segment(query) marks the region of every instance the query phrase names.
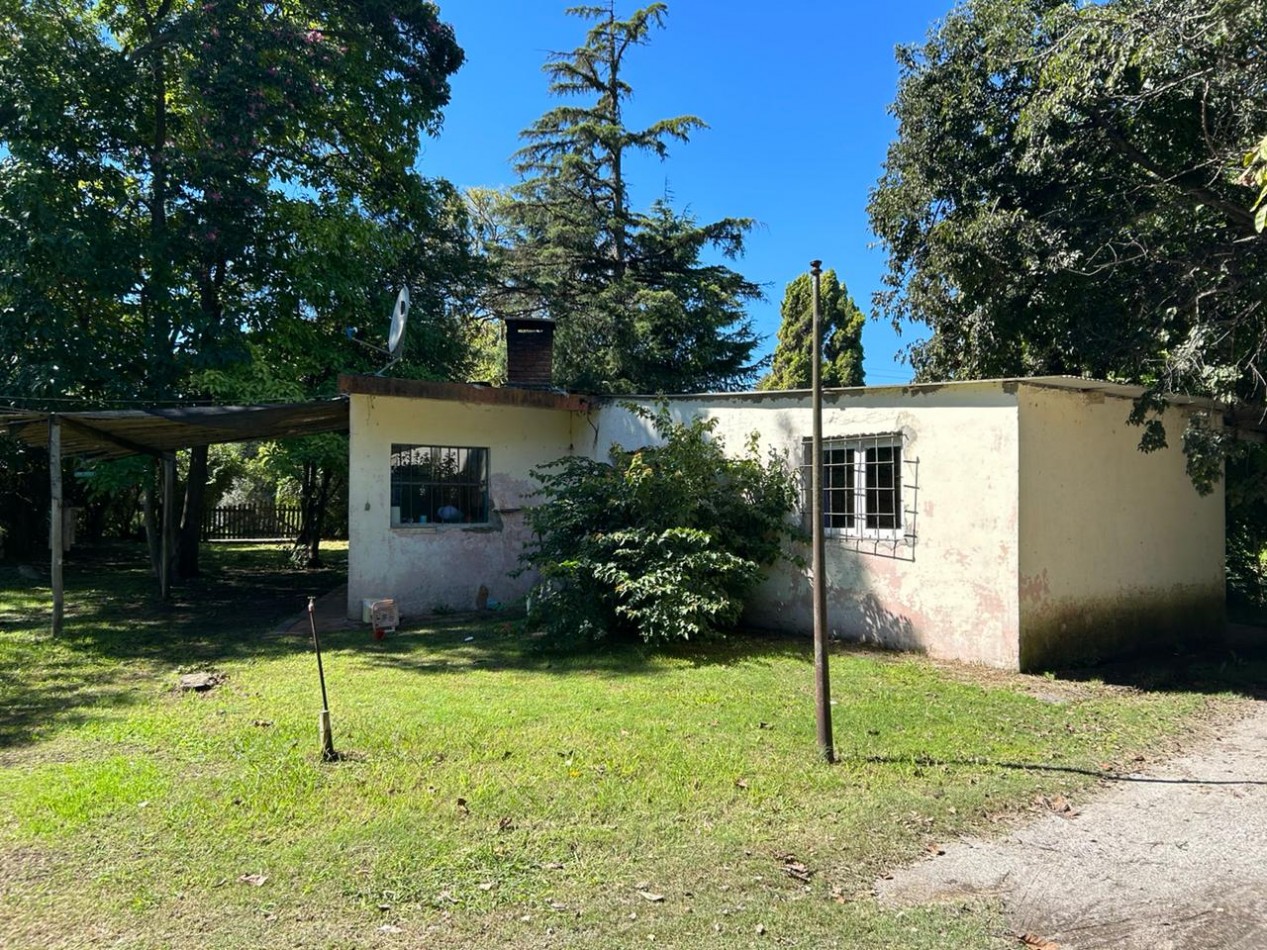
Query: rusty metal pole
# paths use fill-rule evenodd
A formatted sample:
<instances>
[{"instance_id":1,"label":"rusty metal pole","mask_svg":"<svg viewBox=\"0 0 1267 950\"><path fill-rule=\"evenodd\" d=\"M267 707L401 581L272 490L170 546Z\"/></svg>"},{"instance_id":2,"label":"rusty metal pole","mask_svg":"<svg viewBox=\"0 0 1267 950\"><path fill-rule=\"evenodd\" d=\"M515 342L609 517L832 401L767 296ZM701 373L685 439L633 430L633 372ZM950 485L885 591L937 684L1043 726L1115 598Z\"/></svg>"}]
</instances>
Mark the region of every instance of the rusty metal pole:
<instances>
[{"instance_id":1,"label":"rusty metal pole","mask_svg":"<svg viewBox=\"0 0 1267 950\"><path fill-rule=\"evenodd\" d=\"M308 596L308 614L316 658L322 697L322 709L319 715L319 738L322 760L328 762L338 761L338 756L333 746L331 722L319 640L315 619L315 597Z\"/></svg>"},{"instance_id":2,"label":"rusty metal pole","mask_svg":"<svg viewBox=\"0 0 1267 950\"><path fill-rule=\"evenodd\" d=\"M811 263L812 297L811 367L812 371L812 436L811 483L812 561L815 691L818 748L823 759L829 763L834 762L834 752L830 704L830 687L828 663L828 628L827 623L823 495L822 394L821 366L822 346L820 307L820 289L821 261L814 259Z\"/></svg>"}]
</instances>

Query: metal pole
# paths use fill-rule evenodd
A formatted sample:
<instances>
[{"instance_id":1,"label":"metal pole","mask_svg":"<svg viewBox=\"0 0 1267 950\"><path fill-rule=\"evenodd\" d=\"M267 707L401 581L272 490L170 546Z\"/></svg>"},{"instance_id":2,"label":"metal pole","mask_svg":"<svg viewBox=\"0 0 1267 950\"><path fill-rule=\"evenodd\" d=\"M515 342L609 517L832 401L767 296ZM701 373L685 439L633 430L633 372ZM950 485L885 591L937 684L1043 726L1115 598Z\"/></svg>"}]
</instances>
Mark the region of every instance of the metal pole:
<instances>
[{"instance_id":1,"label":"metal pole","mask_svg":"<svg viewBox=\"0 0 1267 950\"><path fill-rule=\"evenodd\" d=\"M63 491L61 437L61 425L56 413L49 415L49 430L48 443L50 486L50 529L52 610L51 633L55 638L62 633L64 616L63 531Z\"/></svg>"},{"instance_id":2,"label":"metal pole","mask_svg":"<svg viewBox=\"0 0 1267 950\"><path fill-rule=\"evenodd\" d=\"M328 762L337 760L337 755L333 747L331 723L319 641L315 620L315 597L309 596L308 601L308 612L311 632L317 659L318 671L322 697L322 708L319 718L319 731L322 759Z\"/></svg>"},{"instance_id":3,"label":"metal pole","mask_svg":"<svg viewBox=\"0 0 1267 950\"><path fill-rule=\"evenodd\" d=\"M175 458L169 454L162 457L163 486L162 509L162 521L160 529L160 549L161 553L160 566L160 596L165 602L170 596L170 582L172 553L171 548L171 531L173 512L173 498L175 487Z\"/></svg>"},{"instance_id":4,"label":"metal pole","mask_svg":"<svg viewBox=\"0 0 1267 950\"><path fill-rule=\"evenodd\" d=\"M811 366L812 370L812 449L811 498L815 693L818 747L821 755L829 763L834 761L834 753L830 705L830 686L828 669L824 522L823 501L822 406L821 360L822 342L820 310L820 287L821 261L815 259L811 262L812 300Z\"/></svg>"}]
</instances>

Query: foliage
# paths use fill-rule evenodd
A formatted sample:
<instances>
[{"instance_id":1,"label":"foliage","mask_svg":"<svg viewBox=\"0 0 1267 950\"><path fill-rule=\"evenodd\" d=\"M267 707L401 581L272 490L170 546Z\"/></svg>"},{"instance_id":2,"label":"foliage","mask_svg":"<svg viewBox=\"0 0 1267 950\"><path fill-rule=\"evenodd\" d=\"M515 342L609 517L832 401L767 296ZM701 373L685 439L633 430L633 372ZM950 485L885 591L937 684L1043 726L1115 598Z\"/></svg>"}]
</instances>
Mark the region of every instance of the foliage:
<instances>
[{"instance_id":1,"label":"foliage","mask_svg":"<svg viewBox=\"0 0 1267 950\"><path fill-rule=\"evenodd\" d=\"M443 190L411 171L419 133L436 130L461 53L433 5L390 0L372 4L256 4L241 0L163 0L159 4L3 0L0 32L0 143L9 154L0 162L0 351L16 355L0 376L9 392L97 401L114 397L165 399L191 394L189 374L249 360L243 337L252 324L269 326L288 302L275 296L301 279L307 306L325 311L321 276L302 270L316 225L302 226L300 216L333 220L344 238L352 227L394 233L399 220L414 218L430 233Z\"/></svg>"},{"instance_id":2,"label":"foliage","mask_svg":"<svg viewBox=\"0 0 1267 950\"><path fill-rule=\"evenodd\" d=\"M861 336L865 318L834 271L830 268L820 277L820 320L823 343L821 371L823 385L834 387L859 386L864 384L863 357ZM787 285L781 307L781 323L770 372L758 384L758 389L771 390L808 389L811 385L812 284L810 275L802 274Z\"/></svg>"},{"instance_id":3,"label":"foliage","mask_svg":"<svg viewBox=\"0 0 1267 950\"><path fill-rule=\"evenodd\" d=\"M1151 390L1132 420L1146 425L1142 447L1162 446L1166 437L1154 412L1170 392L1211 396L1260 414L1264 402L1263 347L1267 340L1267 244L1257 239L1241 161L1267 125L1262 68L1267 7L1251 0L1118 0L1091 4L1064 0L969 0L946 17L921 46L899 49L902 78L893 110L900 128L868 207L874 228L889 256L886 288L875 301L894 318L927 322L933 336L910 351L919 379L1042 373L1082 374L1143 384ZM1195 454L1222 447L1197 433L1189 442ZM1194 475L1202 487L1210 468L1198 465Z\"/></svg>"},{"instance_id":4,"label":"foliage","mask_svg":"<svg viewBox=\"0 0 1267 950\"><path fill-rule=\"evenodd\" d=\"M719 635L738 621L745 598L760 579L762 568L776 561L795 529L787 517L797 501L796 484L784 461L774 454L762 461L753 436L743 457L728 458L723 443L711 436L717 420L672 421L665 406L653 415L643 412L663 444L634 450L613 446L610 464L568 455L535 471L544 502L527 513L535 538L523 557L525 564L540 571L541 581L533 594L533 616L555 639L595 641L612 633L635 633L648 642L665 642Z\"/></svg>"},{"instance_id":5,"label":"foliage","mask_svg":"<svg viewBox=\"0 0 1267 950\"><path fill-rule=\"evenodd\" d=\"M433 3L395 0L278 3L243 0L122 0L0 0L0 392L23 395L31 405L113 405L120 401L262 401L330 394L338 372L382 365L343 332L364 313L387 315L397 287L411 284L417 304L401 370L402 375L456 376L467 360L451 305L477 267L470 257L462 201L449 184L424 179L414 168L420 135L436 132L462 53ZM195 574L207 452L191 451L179 550L182 575Z\"/></svg>"},{"instance_id":6,"label":"foliage","mask_svg":"<svg viewBox=\"0 0 1267 950\"><path fill-rule=\"evenodd\" d=\"M1244 181L1248 184L1259 189L1257 196L1250 209L1255 213L1254 222L1255 230L1261 234L1267 226L1267 135L1244 156L1243 163L1246 169Z\"/></svg>"},{"instance_id":7,"label":"foliage","mask_svg":"<svg viewBox=\"0 0 1267 950\"><path fill-rule=\"evenodd\" d=\"M710 250L732 260L741 254L751 220L736 217L703 224L660 199L646 213L632 209L626 162L639 151L667 158L669 142L684 142L705 123L690 115L659 120L644 128L630 128L622 113L633 91L625 79L627 53L648 42L652 29L662 26L668 8L656 2L620 21L611 0L603 5L576 7L568 12L594 22L583 45L569 53L554 53L545 66L552 94L562 98L593 97L589 105L561 105L549 111L521 134L526 143L516 157L521 183L504 195L482 190L474 195L477 241L487 249L494 278L481 303L491 314L549 316L555 320L555 382L565 386L601 392L674 392L732 388L750 383L757 368L751 355L757 341L743 306L762 295L759 287L726 266L702 260Z\"/></svg>"}]
</instances>

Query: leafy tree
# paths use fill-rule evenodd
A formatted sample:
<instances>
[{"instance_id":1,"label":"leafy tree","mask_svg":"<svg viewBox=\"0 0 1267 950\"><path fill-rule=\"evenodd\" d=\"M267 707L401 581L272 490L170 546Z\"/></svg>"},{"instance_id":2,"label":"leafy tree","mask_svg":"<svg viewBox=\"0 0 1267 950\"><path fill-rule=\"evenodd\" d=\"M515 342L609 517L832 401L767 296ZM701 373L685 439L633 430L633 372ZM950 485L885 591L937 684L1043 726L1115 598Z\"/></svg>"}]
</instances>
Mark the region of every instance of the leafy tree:
<instances>
[{"instance_id":1,"label":"leafy tree","mask_svg":"<svg viewBox=\"0 0 1267 950\"><path fill-rule=\"evenodd\" d=\"M536 538L522 559L543 578L532 597L531 621L542 624L555 639L595 641L612 634L632 634L652 643L719 635L738 621L746 597L760 580L762 567L773 564L796 529L788 519L797 499L796 483L783 458L760 458L754 436L744 457L728 458L721 441L711 437L717 420L674 423L663 406L651 419L663 444L633 451L613 446L609 464L571 455L535 470L544 502L527 513Z\"/></svg>"},{"instance_id":2,"label":"leafy tree","mask_svg":"<svg viewBox=\"0 0 1267 950\"><path fill-rule=\"evenodd\" d=\"M1267 226L1267 137L1263 137L1252 150L1245 155L1243 162L1246 168L1245 182L1259 189L1257 196L1250 210L1255 212L1254 223L1255 230L1261 234Z\"/></svg>"},{"instance_id":3,"label":"leafy tree","mask_svg":"<svg viewBox=\"0 0 1267 950\"><path fill-rule=\"evenodd\" d=\"M823 336L822 379L824 386L861 386L864 380L861 334L866 319L834 272L830 268L820 277L820 318ZM811 386L812 283L810 275L802 274L787 285L781 307L781 322L771 370L758 384L758 389L771 390L807 389Z\"/></svg>"},{"instance_id":4,"label":"leafy tree","mask_svg":"<svg viewBox=\"0 0 1267 950\"><path fill-rule=\"evenodd\" d=\"M892 316L926 322L934 333L910 353L922 379L1034 373L1084 374L1141 383L1151 389L1133 417L1145 425L1143 448L1161 446L1167 437L1152 413L1171 392L1212 395L1260 416L1264 402L1263 347L1267 339L1267 244L1256 239L1241 159L1267 125L1262 73L1267 7L1250 0L1114 0L1090 5L1064 0L969 0L945 18L922 46L898 50L902 76L894 111L900 128L869 206L872 225L889 255L887 286L875 302ZM1203 486L1218 472L1218 438L1208 429L1186 433L1193 477Z\"/></svg>"},{"instance_id":5,"label":"leafy tree","mask_svg":"<svg viewBox=\"0 0 1267 950\"><path fill-rule=\"evenodd\" d=\"M627 54L648 42L653 28L662 26L668 7L656 2L621 21L611 0L606 5L573 7L569 12L593 23L582 46L569 53L554 53L545 66L552 94L562 98L593 97L589 104L557 106L521 134L526 143L515 159L521 183L506 196L481 195L483 235L500 278L484 300L489 310L500 315L531 313L556 319L555 381L566 386L606 392L666 392L742 386L752 379L757 368L750 357L757 341L743 306L760 296L760 288L727 267L700 260L711 249L730 259L741 254L750 219L730 218L702 225L661 200L644 213L632 209L626 166L631 155L646 151L665 159L670 142L684 142L705 123L691 115L659 120L644 128L630 128L623 113L632 90L624 78Z\"/></svg>"},{"instance_id":6,"label":"leafy tree","mask_svg":"<svg viewBox=\"0 0 1267 950\"><path fill-rule=\"evenodd\" d=\"M379 254L363 262L358 277L374 272L373 293L385 293L384 278L400 279L400 256L431 238L431 247L448 246L447 219L458 206L450 188L423 179L412 169L420 134L436 131L461 52L433 4L398 0L275 3L244 0L125 0L121 2L0 0L0 200L0 354L0 384L35 401L65 399L101 404L120 399L159 401L208 397L206 374L233 374L287 333L297 341L331 335L325 307L338 293L314 267L313 247L362 230L395 255L396 266ZM191 454L180 547L184 573L196 573L197 534L207 467L205 449ZM454 253L424 255L426 263L451 260Z\"/></svg>"}]
</instances>

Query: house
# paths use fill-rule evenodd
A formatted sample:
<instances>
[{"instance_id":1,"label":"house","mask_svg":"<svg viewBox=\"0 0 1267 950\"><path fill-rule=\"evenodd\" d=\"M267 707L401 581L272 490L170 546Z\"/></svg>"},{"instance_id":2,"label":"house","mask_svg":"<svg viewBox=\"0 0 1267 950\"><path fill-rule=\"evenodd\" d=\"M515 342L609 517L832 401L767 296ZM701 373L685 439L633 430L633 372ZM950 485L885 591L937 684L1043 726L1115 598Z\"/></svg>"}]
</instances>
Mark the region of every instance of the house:
<instances>
[{"instance_id":1,"label":"house","mask_svg":"<svg viewBox=\"0 0 1267 950\"><path fill-rule=\"evenodd\" d=\"M1176 400L1164 413L1171 446L1145 455L1137 449L1140 431L1126 422L1137 388L1084 379L1049 377L831 390L824 395L824 476L829 626L836 637L1008 669L1035 670L1091 661L1138 649L1219 637L1224 623L1224 503L1221 485L1204 497L1193 490L1177 438L1193 415L1218 426L1222 419L1212 403ZM604 460L613 444L634 448L655 440L649 423L626 404L531 388L503 388L354 376L340 379L350 403L349 616L360 617L364 598L394 597L405 614L474 607L481 586L492 601L510 602L527 594L534 578L515 572L529 535L523 512L534 492L533 467L571 453ZM807 391L690 395L668 399L671 415L717 418L716 435L738 451L753 432L805 475L812 409ZM748 609L746 621L756 627L810 633L812 626L809 572L784 562L771 569Z\"/></svg>"}]
</instances>

